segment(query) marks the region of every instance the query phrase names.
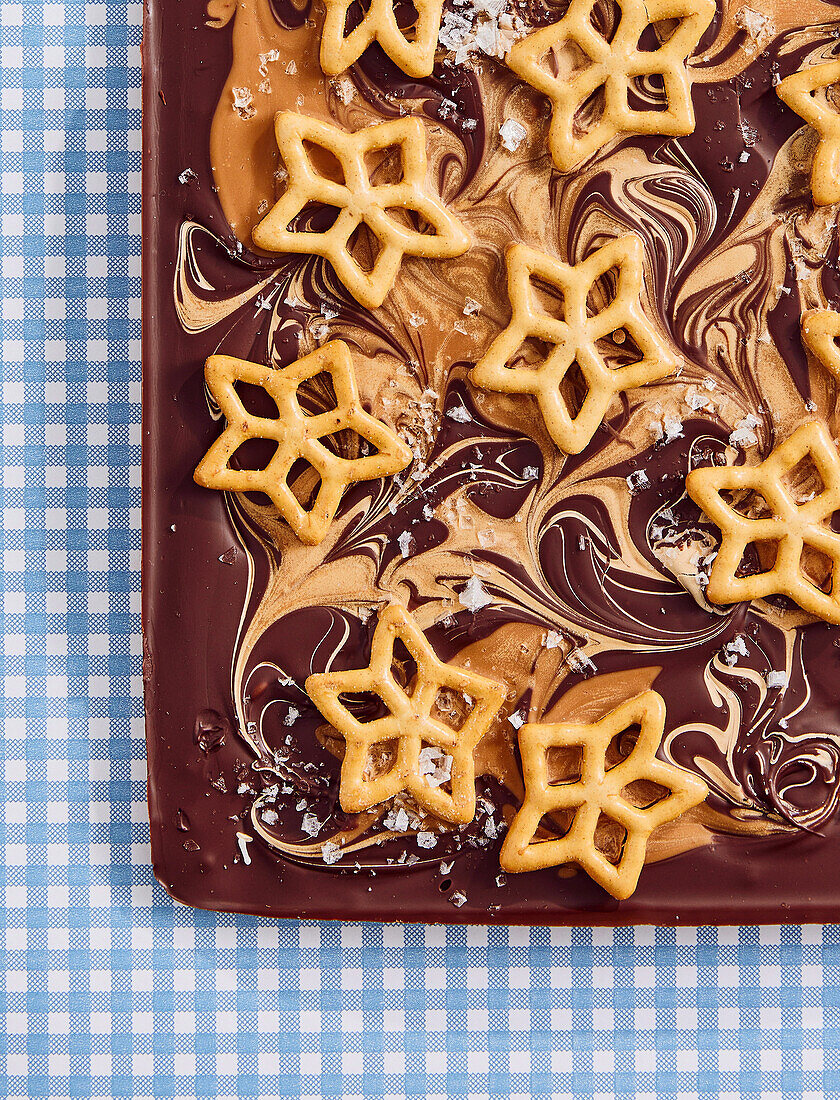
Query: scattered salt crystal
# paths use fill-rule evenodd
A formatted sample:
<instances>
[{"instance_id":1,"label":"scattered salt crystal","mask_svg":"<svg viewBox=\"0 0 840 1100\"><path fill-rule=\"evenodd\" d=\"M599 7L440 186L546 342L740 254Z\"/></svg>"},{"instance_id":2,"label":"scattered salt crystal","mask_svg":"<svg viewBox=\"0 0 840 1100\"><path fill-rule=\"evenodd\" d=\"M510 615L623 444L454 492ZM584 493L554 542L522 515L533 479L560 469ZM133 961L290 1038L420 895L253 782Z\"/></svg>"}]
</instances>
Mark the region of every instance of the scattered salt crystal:
<instances>
[{"instance_id":1,"label":"scattered salt crystal","mask_svg":"<svg viewBox=\"0 0 840 1100\"><path fill-rule=\"evenodd\" d=\"M187 167L177 177L180 184L185 184L198 179L197 175L192 168Z\"/></svg>"},{"instance_id":2,"label":"scattered salt crystal","mask_svg":"<svg viewBox=\"0 0 840 1100\"><path fill-rule=\"evenodd\" d=\"M439 868L441 875L448 875L452 870L454 866L454 861L447 862L441 862Z\"/></svg>"},{"instance_id":3,"label":"scattered salt crystal","mask_svg":"<svg viewBox=\"0 0 840 1100\"><path fill-rule=\"evenodd\" d=\"M486 548L495 544L495 533L490 527L477 532L477 536L479 544L482 548Z\"/></svg>"},{"instance_id":4,"label":"scattered salt crystal","mask_svg":"<svg viewBox=\"0 0 840 1100\"><path fill-rule=\"evenodd\" d=\"M751 39L756 40L769 31L772 31L773 25L771 20L767 15L745 5L737 11L734 18L737 26L746 32Z\"/></svg>"},{"instance_id":5,"label":"scattered salt crystal","mask_svg":"<svg viewBox=\"0 0 840 1100\"><path fill-rule=\"evenodd\" d=\"M666 414L664 418L664 428L665 442L669 443L683 436L683 424L681 419L677 416L673 414Z\"/></svg>"},{"instance_id":6,"label":"scattered salt crystal","mask_svg":"<svg viewBox=\"0 0 840 1100\"><path fill-rule=\"evenodd\" d=\"M291 59L288 63L285 68L285 72L289 75L295 75L297 71L297 67L295 61Z\"/></svg>"},{"instance_id":7,"label":"scattered salt crystal","mask_svg":"<svg viewBox=\"0 0 840 1100\"><path fill-rule=\"evenodd\" d=\"M250 835L242 832L237 832L236 835L237 841L243 862L247 865L250 865L252 861L247 846L253 839Z\"/></svg>"},{"instance_id":8,"label":"scattered salt crystal","mask_svg":"<svg viewBox=\"0 0 840 1100\"><path fill-rule=\"evenodd\" d=\"M331 865L339 861L342 857L342 849L338 844L332 841L327 841L321 846L322 859L325 864Z\"/></svg>"},{"instance_id":9,"label":"scattered salt crystal","mask_svg":"<svg viewBox=\"0 0 840 1100\"><path fill-rule=\"evenodd\" d=\"M539 471L538 467L529 465L523 468L523 478L527 480L537 480L539 477Z\"/></svg>"},{"instance_id":10,"label":"scattered salt crystal","mask_svg":"<svg viewBox=\"0 0 840 1100\"><path fill-rule=\"evenodd\" d=\"M506 876L504 872L500 872L495 879L495 883L497 887L502 887L506 885L507 881Z\"/></svg>"},{"instance_id":11,"label":"scattered salt crystal","mask_svg":"<svg viewBox=\"0 0 840 1100\"><path fill-rule=\"evenodd\" d=\"M525 717L518 711L511 714L508 718L508 722L517 730L523 726L525 722Z\"/></svg>"},{"instance_id":12,"label":"scattered salt crystal","mask_svg":"<svg viewBox=\"0 0 840 1100\"><path fill-rule=\"evenodd\" d=\"M467 901L467 897L465 893L461 891L456 891L450 894L448 899L451 904L457 908L462 907Z\"/></svg>"},{"instance_id":13,"label":"scattered salt crystal","mask_svg":"<svg viewBox=\"0 0 840 1100\"><path fill-rule=\"evenodd\" d=\"M234 87L231 89L233 100L233 108L242 120L247 120L251 118L256 114L256 110L253 105L253 95L251 91L248 87Z\"/></svg>"},{"instance_id":14,"label":"scattered salt crystal","mask_svg":"<svg viewBox=\"0 0 840 1100\"><path fill-rule=\"evenodd\" d=\"M418 758L419 772L428 786L439 787L451 780L451 771L453 763L453 757L445 753L439 746L425 746L421 751Z\"/></svg>"},{"instance_id":15,"label":"scattered salt crystal","mask_svg":"<svg viewBox=\"0 0 840 1100\"><path fill-rule=\"evenodd\" d=\"M341 78L333 81L331 85L337 96L345 106L349 105L355 96L355 89L350 79L346 77Z\"/></svg>"},{"instance_id":16,"label":"scattered salt crystal","mask_svg":"<svg viewBox=\"0 0 840 1100\"><path fill-rule=\"evenodd\" d=\"M566 658L566 662L572 671L586 676L591 675L596 672L596 667L593 661L584 653L580 649L575 649L570 652Z\"/></svg>"},{"instance_id":17,"label":"scattered salt crystal","mask_svg":"<svg viewBox=\"0 0 840 1100\"><path fill-rule=\"evenodd\" d=\"M418 846L427 849L435 847L437 843L437 838L433 832L429 831L421 831L416 834L416 839Z\"/></svg>"},{"instance_id":18,"label":"scattered salt crystal","mask_svg":"<svg viewBox=\"0 0 840 1100\"><path fill-rule=\"evenodd\" d=\"M563 641L563 635L559 632L551 630L545 634L543 643L546 649L552 649L561 648Z\"/></svg>"},{"instance_id":19,"label":"scattered salt crystal","mask_svg":"<svg viewBox=\"0 0 840 1100\"><path fill-rule=\"evenodd\" d=\"M307 803L306 799L301 798L296 804L295 809L299 812L305 810L307 807Z\"/></svg>"},{"instance_id":20,"label":"scattered salt crystal","mask_svg":"<svg viewBox=\"0 0 840 1100\"><path fill-rule=\"evenodd\" d=\"M458 596L459 603L474 613L493 602L493 598L484 588L478 576L472 575Z\"/></svg>"},{"instance_id":21,"label":"scattered salt crystal","mask_svg":"<svg viewBox=\"0 0 840 1100\"><path fill-rule=\"evenodd\" d=\"M455 405L446 410L446 416L459 423L466 423L471 419L470 414L464 405Z\"/></svg>"},{"instance_id":22,"label":"scattered salt crystal","mask_svg":"<svg viewBox=\"0 0 840 1100\"><path fill-rule=\"evenodd\" d=\"M758 438L754 430L759 424L761 420L753 414L748 414L736 423L735 428L730 435L729 440L730 445L744 449L757 445Z\"/></svg>"},{"instance_id":23,"label":"scattered salt crystal","mask_svg":"<svg viewBox=\"0 0 840 1100\"><path fill-rule=\"evenodd\" d=\"M632 494L645 490L651 487L651 483L645 470L637 470L625 478L626 482L629 489Z\"/></svg>"},{"instance_id":24,"label":"scattered salt crystal","mask_svg":"<svg viewBox=\"0 0 840 1100\"><path fill-rule=\"evenodd\" d=\"M407 531L403 531L400 535L397 540L403 559L407 559L409 556L411 545L414 541L412 535Z\"/></svg>"},{"instance_id":25,"label":"scattered salt crystal","mask_svg":"<svg viewBox=\"0 0 840 1100\"><path fill-rule=\"evenodd\" d=\"M519 147L526 136L527 131L523 125L516 120L507 118L499 128L499 134L503 148L511 152L515 152Z\"/></svg>"},{"instance_id":26,"label":"scattered salt crystal","mask_svg":"<svg viewBox=\"0 0 840 1100\"><path fill-rule=\"evenodd\" d=\"M721 661L729 667L733 667L737 662L739 656L746 656L748 653L745 636L737 633L734 638L724 644L721 651Z\"/></svg>"},{"instance_id":27,"label":"scattered salt crystal","mask_svg":"<svg viewBox=\"0 0 840 1100\"><path fill-rule=\"evenodd\" d=\"M433 518L434 514L434 510L432 506L428 503L423 506L422 513L424 520L429 521Z\"/></svg>"},{"instance_id":28,"label":"scattered salt crystal","mask_svg":"<svg viewBox=\"0 0 840 1100\"><path fill-rule=\"evenodd\" d=\"M787 682L787 676L785 672L776 670L770 670L766 675L766 682L769 689L785 688Z\"/></svg>"},{"instance_id":29,"label":"scattered salt crystal","mask_svg":"<svg viewBox=\"0 0 840 1100\"><path fill-rule=\"evenodd\" d=\"M409 315L409 323L415 328L419 328L426 324L426 318L421 314L414 312Z\"/></svg>"},{"instance_id":30,"label":"scattered salt crystal","mask_svg":"<svg viewBox=\"0 0 840 1100\"><path fill-rule=\"evenodd\" d=\"M310 836L316 836L320 829L320 823L317 817L312 813L306 813L303 817L301 823L301 828L304 833Z\"/></svg>"},{"instance_id":31,"label":"scattered salt crystal","mask_svg":"<svg viewBox=\"0 0 840 1100\"><path fill-rule=\"evenodd\" d=\"M262 820L269 826L278 824L279 816L275 810L268 808L262 810L261 816Z\"/></svg>"},{"instance_id":32,"label":"scattered salt crystal","mask_svg":"<svg viewBox=\"0 0 840 1100\"><path fill-rule=\"evenodd\" d=\"M287 713L283 720L285 726L289 727L293 726L295 722L300 715L300 711L292 705L289 705Z\"/></svg>"},{"instance_id":33,"label":"scattered salt crystal","mask_svg":"<svg viewBox=\"0 0 840 1100\"><path fill-rule=\"evenodd\" d=\"M465 316L471 316L480 313L482 307L481 303L470 297L465 298L465 304L462 311Z\"/></svg>"},{"instance_id":34,"label":"scattered salt crystal","mask_svg":"<svg viewBox=\"0 0 840 1100\"><path fill-rule=\"evenodd\" d=\"M492 817L488 817L484 824L484 833L490 840L497 839L500 833L500 829L498 824Z\"/></svg>"}]
</instances>

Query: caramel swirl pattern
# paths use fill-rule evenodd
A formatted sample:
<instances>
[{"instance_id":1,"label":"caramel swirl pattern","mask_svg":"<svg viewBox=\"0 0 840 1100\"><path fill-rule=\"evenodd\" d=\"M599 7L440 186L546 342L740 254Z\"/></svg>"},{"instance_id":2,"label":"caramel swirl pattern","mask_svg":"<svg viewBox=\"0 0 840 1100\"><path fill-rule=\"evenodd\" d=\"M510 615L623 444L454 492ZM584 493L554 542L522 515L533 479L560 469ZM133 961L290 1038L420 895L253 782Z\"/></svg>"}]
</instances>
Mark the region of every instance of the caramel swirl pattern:
<instances>
[{"instance_id":1,"label":"caramel swirl pattern","mask_svg":"<svg viewBox=\"0 0 840 1100\"><path fill-rule=\"evenodd\" d=\"M816 138L774 93L779 78L834 57L840 25L837 7L817 0L722 3L690 66L696 129L686 137L633 136L611 143L570 175L556 171L546 150L548 104L494 57L480 56L457 66L442 49L429 78L408 78L374 45L343 76L325 78L318 64L318 12L286 0L211 0L207 14L232 41L232 64L213 120L209 158L227 230L214 232L200 215L182 227L173 294L186 332L214 332L221 352L281 366L337 337L357 349L364 408L398 433L414 452L412 465L395 479L353 486L321 545L300 545L269 505L245 495L230 501L231 523L251 565L249 594L233 649L232 683L240 729L265 784L252 814L260 837L289 859L321 860L321 844L303 843L287 804L303 791L328 832L370 867L391 867L403 833L380 813L343 815L335 800L341 751L302 690L310 674L363 666L378 611L394 597L408 606L441 657L510 685L503 713L475 754L482 801L513 809L522 796L514 723L558 721L580 708L584 686L603 714L630 694L653 687L666 699L668 717L661 755L705 779L709 801L655 834L647 859L662 859L722 836L820 830L835 814L840 796L840 735L830 685L838 660L840 633L779 598L715 608L703 596L716 534L685 492L685 475L697 465L765 456L800 424L817 417L838 434L837 378L809 358L800 341L799 320L805 310L839 308L837 208L811 204L810 165ZM388 300L372 312L353 302L325 262L308 256L268 257L251 248L250 231L274 201L282 170L271 135L274 111L288 107L350 130L408 112L427 125L431 180L474 242L467 254L441 263L407 257ZM627 232L644 247L644 313L678 364L676 374L614 398L600 430L580 455L564 456L550 440L532 399L474 390L466 376L511 316L503 289L506 247L518 242L573 264ZM557 20L565 5L521 2L509 8L526 31ZM480 818L441 841L425 863L462 849L464 837L480 833ZM515 152L505 148L498 131L507 118L521 122L526 135ZM613 333L609 353L620 360L622 333Z\"/></svg>"}]
</instances>

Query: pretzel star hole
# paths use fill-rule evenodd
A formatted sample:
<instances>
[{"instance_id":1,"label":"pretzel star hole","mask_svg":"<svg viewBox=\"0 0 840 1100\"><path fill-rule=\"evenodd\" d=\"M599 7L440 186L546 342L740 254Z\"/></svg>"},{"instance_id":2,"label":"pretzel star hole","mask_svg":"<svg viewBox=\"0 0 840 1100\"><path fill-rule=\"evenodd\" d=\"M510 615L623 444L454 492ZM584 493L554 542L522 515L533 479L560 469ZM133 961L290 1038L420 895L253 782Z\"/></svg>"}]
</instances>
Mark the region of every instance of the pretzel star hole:
<instances>
[{"instance_id":1,"label":"pretzel star hole","mask_svg":"<svg viewBox=\"0 0 840 1100\"><path fill-rule=\"evenodd\" d=\"M551 100L552 113L548 142L553 161L561 172L571 172L619 134L689 135L695 127L690 78L686 63L715 14L715 0L615 0L612 21L599 20L599 0L573 0L562 19L514 44L505 62L522 79Z\"/></svg>"},{"instance_id":2,"label":"pretzel star hole","mask_svg":"<svg viewBox=\"0 0 840 1100\"><path fill-rule=\"evenodd\" d=\"M294 112L282 111L275 116L275 138L288 175L286 190L266 216L252 230L253 243L265 252L309 254L325 258L349 292L367 309L380 306L393 286L405 255L439 260L463 254L469 246L469 238L459 221L427 189L426 131L418 118L404 118L373 125L353 133ZM395 182L373 183L367 157L383 165L389 152L398 154L401 174ZM371 263L363 265L355 237L366 226ZM301 224L313 224L313 229L301 229Z\"/></svg>"},{"instance_id":3,"label":"pretzel star hole","mask_svg":"<svg viewBox=\"0 0 840 1100\"><path fill-rule=\"evenodd\" d=\"M538 403L547 428L556 445L567 454L578 454L587 446L602 421L614 397L622 391L654 382L674 372L680 364L645 317L641 307L643 245L639 239L629 234L602 247L574 267L517 243L507 253L508 292L512 308L512 319L471 372L471 381L478 387L504 393L533 395ZM611 270L617 273L615 294L600 310L592 301L601 281ZM536 347L537 358L528 359L528 346ZM542 304L547 298L551 312ZM543 356L544 344L551 349ZM609 359L620 362L611 367Z\"/></svg>"},{"instance_id":4,"label":"pretzel star hole","mask_svg":"<svg viewBox=\"0 0 840 1100\"><path fill-rule=\"evenodd\" d=\"M840 313L826 309L815 309L804 312L801 319L801 335L804 344L827 370L840 380L840 344Z\"/></svg>"},{"instance_id":5,"label":"pretzel star hole","mask_svg":"<svg viewBox=\"0 0 840 1100\"><path fill-rule=\"evenodd\" d=\"M416 19L410 35L398 23L395 10L395 0L372 0L360 21L349 33L345 33L348 14L354 6L353 0L325 0L326 11L321 40L320 61L323 72L329 75L336 75L346 70L360 58L369 45L376 41L391 60L405 73L416 78L426 77L432 74L441 20L442 0L415 0Z\"/></svg>"},{"instance_id":6,"label":"pretzel star hole","mask_svg":"<svg viewBox=\"0 0 840 1100\"><path fill-rule=\"evenodd\" d=\"M473 750L492 724L502 705L507 689L501 684L439 660L419 628L405 609L393 603L381 611L372 642L370 662L366 669L315 674L306 679L305 690L322 714L344 740L345 751L341 769L339 800L346 813L362 812L404 791L411 794L420 808L450 823L468 823L474 818L476 801ZM353 695L371 696L386 714L366 721L353 713ZM441 705L441 698L462 697L463 718L453 725L443 720L451 707ZM417 670L406 685L398 677L398 642Z\"/></svg>"},{"instance_id":7,"label":"pretzel star hole","mask_svg":"<svg viewBox=\"0 0 840 1100\"><path fill-rule=\"evenodd\" d=\"M658 693L648 690L625 702L596 723L524 724L518 733L525 785L525 800L512 822L501 849L500 862L505 871L522 872L575 863L614 898L626 899L635 891L645 860L647 841L654 830L704 801L709 791L704 782L692 774L655 757L664 731L665 703ZM626 753L623 749L638 725L638 737Z\"/></svg>"},{"instance_id":8,"label":"pretzel star hole","mask_svg":"<svg viewBox=\"0 0 840 1100\"><path fill-rule=\"evenodd\" d=\"M692 470L685 481L688 493L710 520L719 527L723 539L712 566L706 594L711 603L726 604L784 594L809 613L828 622L840 624L840 536L830 528L832 516L840 507L840 457L828 430L821 422L813 421L800 426L761 463L751 467L741 466L705 467ZM741 576L746 562L754 571Z\"/></svg>"},{"instance_id":9,"label":"pretzel star hole","mask_svg":"<svg viewBox=\"0 0 840 1100\"><path fill-rule=\"evenodd\" d=\"M828 205L840 202L840 112L831 96L832 87L840 84L840 61L832 61L802 70L787 77L776 85L776 92L786 105L797 114L816 131L819 140L812 164L811 185L813 202L817 205Z\"/></svg>"},{"instance_id":10,"label":"pretzel star hole","mask_svg":"<svg viewBox=\"0 0 840 1100\"><path fill-rule=\"evenodd\" d=\"M382 478L404 469L413 458L410 449L391 429L362 409L349 349L342 341L332 341L309 355L280 370L224 355L212 355L205 364L205 380L228 424L194 471L195 482L205 487L236 492L259 491L267 495L303 544L316 545L326 536L345 490L351 483ZM240 447L255 439L277 447L270 459L261 469L237 468L230 464ZM336 453L322 442L347 429L375 448L375 453L348 458ZM302 459L320 479L310 508L305 508L288 481ZM323 376L333 408L309 410L301 402L301 386ZM255 415L247 410L235 387L243 383L262 390L267 404L276 407L276 416Z\"/></svg>"}]
</instances>

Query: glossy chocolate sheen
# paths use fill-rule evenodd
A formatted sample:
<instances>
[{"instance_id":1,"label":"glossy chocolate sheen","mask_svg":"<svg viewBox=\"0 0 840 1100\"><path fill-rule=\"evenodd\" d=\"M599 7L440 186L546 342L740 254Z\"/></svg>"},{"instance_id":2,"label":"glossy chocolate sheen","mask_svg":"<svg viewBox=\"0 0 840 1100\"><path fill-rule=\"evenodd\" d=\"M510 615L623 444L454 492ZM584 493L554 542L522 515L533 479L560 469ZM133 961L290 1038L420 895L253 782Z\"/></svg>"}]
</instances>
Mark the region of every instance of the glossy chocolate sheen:
<instances>
[{"instance_id":1,"label":"glossy chocolate sheen","mask_svg":"<svg viewBox=\"0 0 840 1100\"><path fill-rule=\"evenodd\" d=\"M152 849L156 876L173 896L195 906L290 917L491 923L601 924L832 921L840 917L840 706L840 630L801 614L783 599L712 609L697 582L697 553L713 548L716 535L683 491L687 469L724 452L732 429L751 414L761 455L807 418L821 416L838 435L836 383L806 356L798 336L801 311L817 306L840 308L836 208L813 209L807 182L813 138L773 92L777 79L831 55L840 26L837 7L817 0L752 4L771 29L755 44L733 4L720 7L691 64L697 127L687 138L630 137L613 143L575 174L560 175L546 154L547 102L493 58L453 67L443 53L428 80L408 79L375 47L338 80L323 78L316 62L321 12L283 0L210 0L148 0L144 46L144 345L143 628ZM513 724L503 718L476 750L480 811L476 821L425 850L414 839L369 845L331 865L310 850L344 829L372 841L381 825L343 814L337 804L338 759L302 686L310 672L366 666L376 609L394 595L406 602L441 657L503 680L511 687L504 713L548 720L596 715L649 685L665 696L668 718L660 755L702 776L711 790L706 804L654 835L636 893L620 904L580 873L544 871L499 877L500 822L518 806L522 785ZM192 471L220 429L204 392L203 360L215 350L279 366L339 336L358 351L364 405L409 441L417 457L406 476L351 487L325 544L303 548L258 498L231 499L193 484ZM258 255L250 249L250 230L275 198L273 112L288 106L350 129L409 111L427 122L431 181L474 239L470 252L452 261L406 260L390 298L373 314L356 305L320 259ZM679 375L620 397L583 455L565 459L547 438L533 401L474 391L466 373L509 319L503 255L518 240L572 262L624 231L645 243L646 311L684 365ZM524 3L510 9L527 28L557 21L565 5ZM528 134L516 153L501 149L497 128L507 116L523 122ZM476 572L494 602L473 612L457 596ZM767 690L767 670L787 671L786 686ZM235 111L233 87L251 91L251 106ZM574 672L567 658L574 649L595 664ZM630 489L640 470L650 487ZM465 314L465 295L482 305Z\"/></svg>"}]
</instances>

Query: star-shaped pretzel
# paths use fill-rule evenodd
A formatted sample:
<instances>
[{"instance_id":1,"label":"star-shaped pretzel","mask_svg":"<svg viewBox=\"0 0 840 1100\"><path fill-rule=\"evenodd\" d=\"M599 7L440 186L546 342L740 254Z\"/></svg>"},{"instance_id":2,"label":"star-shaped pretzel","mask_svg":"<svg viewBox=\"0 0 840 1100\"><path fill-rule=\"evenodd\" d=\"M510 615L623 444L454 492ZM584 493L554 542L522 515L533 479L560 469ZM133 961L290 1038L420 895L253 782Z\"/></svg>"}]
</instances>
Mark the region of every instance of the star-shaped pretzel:
<instances>
[{"instance_id":1,"label":"star-shaped pretzel","mask_svg":"<svg viewBox=\"0 0 840 1100\"><path fill-rule=\"evenodd\" d=\"M829 205L840 201L840 114L825 95L818 97L816 93L821 92L840 82L840 61L834 61L807 68L783 79L776 87L776 92L786 105L815 129L820 139L813 160L811 176L812 197L815 205Z\"/></svg>"},{"instance_id":2,"label":"star-shaped pretzel","mask_svg":"<svg viewBox=\"0 0 840 1100\"><path fill-rule=\"evenodd\" d=\"M205 364L205 380L228 424L197 467L193 478L204 487L237 492L259 491L266 494L302 542L313 546L324 539L347 486L353 482L377 479L403 470L411 461L411 451L391 429L362 409L349 350L343 341L332 341L309 355L280 370L224 355L212 355ZM323 373L330 377L335 398L334 408L310 414L299 404L299 386ZM287 482L294 465L303 458L318 474L321 481L312 507L306 511ZM278 446L264 469L236 469L229 462L241 445L252 438L274 442ZM376 448L376 453L352 458L341 457L321 441L342 430L351 430ZM237 382L262 388L277 407L277 418L260 417L247 411L236 391Z\"/></svg>"},{"instance_id":3,"label":"star-shaped pretzel","mask_svg":"<svg viewBox=\"0 0 840 1100\"><path fill-rule=\"evenodd\" d=\"M502 684L440 661L407 610L393 603L381 612L373 637L370 662L366 669L310 675L306 682L306 691L325 718L344 739L346 748L341 770L340 803L345 812L362 812L405 790L411 794L421 808L451 823L468 823L475 815L475 787L474 750L500 710L506 690ZM442 690L468 697L470 708L460 728L455 729L431 715ZM386 716L364 722L355 717L341 696L360 692L377 695L388 712ZM394 645L401 641L416 666L416 673L407 687L400 686L394 674ZM428 748L448 759L451 770L449 785L431 782L422 754ZM389 770L370 775L375 749L384 744L394 744Z\"/></svg>"},{"instance_id":4,"label":"star-shaped pretzel","mask_svg":"<svg viewBox=\"0 0 840 1100\"><path fill-rule=\"evenodd\" d=\"M353 0L325 0L326 12L321 39L320 60L322 70L329 75L339 74L351 66L374 41L378 41L383 50L402 71L417 79L432 74L441 20L442 0L416 0L415 8L417 15L413 36L409 38L400 27L396 18L394 0L372 0L362 19L350 33L344 35L348 11L353 5Z\"/></svg>"},{"instance_id":5,"label":"star-shaped pretzel","mask_svg":"<svg viewBox=\"0 0 840 1100\"><path fill-rule=\"evenodd\" d=\"M285 193L251 233L256 246L270 252L294 252L321 256L329 261L341 281L363 307L374 308L381 305L393 285L405 255L439 259L457 256L468 250L469 238L460 224L426 188L427 163L424 127L418 118L404 118L373 125L352 133L295 112L281 111L275 117L275 138L289 177ZM395 183L372 184L366 156L398 150L402 177ZM350 253L350 239L363 222L376 239L379 251L370 271L359 264ZM323 231L299 231L289 226L312 203L338 210L334 223ZM340 167L343 183L319 172L304 142L327 152Z\"/></svg>"},{"instance_id":6,"label":"star-shaped pretzel","mask_svg":"<svg viewBox=\"0 0 840 1100\"><path fill-rule=\"evenodd\" d=\"M711 466L692 470L685 481L688 493L710 519L721 529L722 541L711 570L706 595L710 602L723 604L762 598L772 594L786 595L806 611L829 622L840 624L840 535L830 529L831 515L840 508L840 457L826 426L815 421L801 425L758 466ZM749 545L775 544L775 558L771 567L760 572L738 577L737 572ZM809 493L804 501L798 501L786 479L807 458L820 478L821 490ZM743 514L720 495L726 491L763 497L771 514L754 518ZM829 563L828 589L818 586L802 568L803 554L810 553Z\"/></svg>"},{"instance_id":7,"label":"star-shaped pretzel","mask_svg":"<svg viewBox=\"0 0 840 1100\"><path fill-rule=\"evenodd\" d=\"M593 15L598 0L573 0L562 19L516 43L507 54L506 63L521 78L550 99L553 111L548 142L553 161L562 172L570 172L619 134L656 134L676 136L691 134L695 126L690 79L685 63L715 15L715 0L614 0L621 16L610 39L596 29ZM659 77L668 103L665 110L631 106L631 99L639 99L643 92L643 82ZM639 48L643 34L655 35L655 25L672 20L679 21L669 37L653 49Z\"/></svg>"},{"instance_id":8,"label":"star-shaped pretzel","mask_svg":"<svg viewBox=\"0 0 840 1100\"><path fill-rule=\"evenodd\" d=\"M826 309L813 309L805 312L801 318L801 335L804 343L818 360L833 374L840 380L840 347L837 342L840 338L840 313Z\"/></svg>"},{"instance_id":9,"label":"star-shaped pretzel","mask_svg":"<svg viewBox=\"0 0 840 1100\"><path fill-rule=\"evenodd\" d=\"M591 440L616 393L666 377L677 368L678 362L645 317L641 307L643 247L639 239L629 234L602 247L573 267L523 245L514 245L507 251L508 292L512 307L512 319L471 372L473 384L493 391L535 395L549 433L560 448L568 454L579 454ZM642 356L639 361L616 367L609 366L597 343L619 330L634 341ZM613 268L618 272L615 296L601 311L593 312L587 307L587 297L597 281ZM569 369L577 362L588 389L576 414L561 387ZM554 345L546 358L535 367L517 363L516 353L528 337ZM562 299L562 316L552 316L539 303L533 288L535 279L554 288Z\"/></svg>"},{"instance_id":10,"label":"star-shaped pretzel","mask_svg":"<svg viewBox=\"0 0 840 1100\"><path fill-rule=\"evenodd\" d=\"M518 733L526 797L507 832L500 854L500 863L506 871L519 872L572 863L577 865L616 899L625 899L634 892L644 863L648 838L655 829L705 800L708 790L703 780L655 757L664 730L665 702L657 692L647 691L627 701L596 723L524 724ZM578 775L569 781L553 782L549 768L549 754L554 749L580 751ZM597 832L604 818L625 832L615 863L599 848ZM641 730L630 753L610 768L607 755L612 741L637 724ZM651 805L639 805L626 789L639 781L655 784L669 792ZM567 826L560 838L540 826L544 818L559 830ZM539 831L549 835L537 839Z\"/></svg>"}]
</instances>

